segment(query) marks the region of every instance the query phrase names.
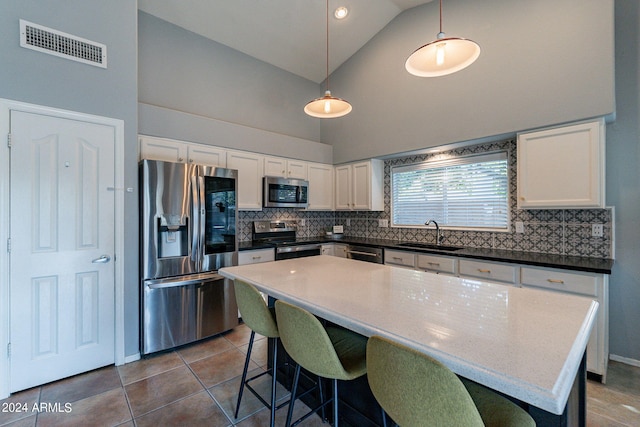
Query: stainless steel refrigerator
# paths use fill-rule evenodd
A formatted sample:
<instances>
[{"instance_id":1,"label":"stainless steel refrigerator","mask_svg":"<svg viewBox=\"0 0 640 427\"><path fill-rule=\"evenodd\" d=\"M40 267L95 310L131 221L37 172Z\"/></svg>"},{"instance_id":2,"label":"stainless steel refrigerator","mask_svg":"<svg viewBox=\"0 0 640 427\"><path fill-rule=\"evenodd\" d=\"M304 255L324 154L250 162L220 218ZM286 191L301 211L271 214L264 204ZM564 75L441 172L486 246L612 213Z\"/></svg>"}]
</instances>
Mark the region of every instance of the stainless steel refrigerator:
<instances>
[{"instance_id":1,"label":"stainless steel refrigerator","mask_svg":"<svg viewBox=\"0 0 640 427\"><path fill-rule=\"evenodd\" d=\"M232 281L217 274L218 268L237 265L237 170L198 165L149 160L143 160L140 165L141 203L140 241L141 303L141 353L147 354L185 344L229 330L238 324L238 313Z\"/></svg>"}]
</instances>

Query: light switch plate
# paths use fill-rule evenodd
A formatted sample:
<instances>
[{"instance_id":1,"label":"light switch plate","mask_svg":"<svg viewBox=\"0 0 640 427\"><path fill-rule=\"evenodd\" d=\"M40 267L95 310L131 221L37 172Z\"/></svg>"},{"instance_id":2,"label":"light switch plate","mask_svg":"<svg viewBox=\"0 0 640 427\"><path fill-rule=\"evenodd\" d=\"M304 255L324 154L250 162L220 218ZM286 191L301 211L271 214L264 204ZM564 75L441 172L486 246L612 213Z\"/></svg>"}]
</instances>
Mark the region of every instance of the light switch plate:
<instances>
[{"instance_id":1,"label":"light switch plate","mask_svg":"<svg viewBox=\"0 0 640 427\"><path fill-rule=\"evenodd\" d=\"M333 226L333 233L343 233L343 226L341 225L337 225Z\"/></svg>"},{"instance_id":2,"label":"light switch plate","mask_svg":"<svg viewBox=\"0 0 640 427\"><path fill-rule=\"evenodd\" d=\"M516 221L515 224L515 232L518 233L524 233L524 225L522 221Z\"/></svg>"},{"instance_id":3,"label":"light switch plate","mask_svg":"<svg viewBox=\"0 0 640 427\"><path fill-rule=\"evenodd\" d=\"M379 219L378 222L378 226L381 227L385 228L388 227L388 220L386 219Z\"/></svg>"}]
</instances>

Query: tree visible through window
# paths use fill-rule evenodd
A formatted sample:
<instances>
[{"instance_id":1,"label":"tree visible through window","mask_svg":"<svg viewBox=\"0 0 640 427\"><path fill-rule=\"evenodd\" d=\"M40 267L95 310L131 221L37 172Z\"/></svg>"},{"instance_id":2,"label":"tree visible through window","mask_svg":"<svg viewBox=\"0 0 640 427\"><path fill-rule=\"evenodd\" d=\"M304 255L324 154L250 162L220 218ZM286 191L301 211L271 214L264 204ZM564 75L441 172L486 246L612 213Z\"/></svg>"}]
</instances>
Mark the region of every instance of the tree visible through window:
<instances>
[{"instance_id":1,"label":"tree visible through window","mask_svg":"<svg viewBox=\"0 0 640 427\"><path fill-rule=\"evenodd\" d=\"M392 226L423 226L428 219L436 220L439 225L458 228L487 229L507 229L509 217L508 206L508 169L506 152L496 153L394 167L391 172L392 210Z\"/></svg>"}]
</instances>

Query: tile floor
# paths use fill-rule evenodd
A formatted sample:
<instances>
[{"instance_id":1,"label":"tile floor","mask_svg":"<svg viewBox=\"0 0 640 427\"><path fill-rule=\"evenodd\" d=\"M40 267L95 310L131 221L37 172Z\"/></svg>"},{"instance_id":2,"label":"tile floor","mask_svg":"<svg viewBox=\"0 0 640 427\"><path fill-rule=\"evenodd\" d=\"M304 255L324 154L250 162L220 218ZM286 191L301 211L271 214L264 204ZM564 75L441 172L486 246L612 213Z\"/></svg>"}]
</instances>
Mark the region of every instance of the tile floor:
<instances>
[{"instance_id":1,"label":"tile floor","mask_svg":"<svg viewBox=\"0 0 640 427\"><path fill-rule=\"evenodd\" d=\"M247 427L268 425L269 413L250 392L245 393L239 416L236 420L233 415L237 393L250 333L246 326L242 325L230 332L203 342L118 367L108 367L15 394L0 403L0 426L22 427L27 426L154 426L230 426ZM640 369L611 361L606 386L589 380L587 389L588 399L588 426L640 426ZM256 372L266 367L267 339L256 337L250 368ZM320 418L314 415L303 422L301 426L322 426ZM277 412L276 424L282 425L286 416L286 408ZM256 387L263 388L263 395L268 396L269 376ZM307 407L296 403L296 413L303 413ZM286 390L280 389L279 399L286 397ZM34 407L45 404L39 413ZM16 408L26 408L26 412L18 412Z\"/></svg>"}]
</instances>

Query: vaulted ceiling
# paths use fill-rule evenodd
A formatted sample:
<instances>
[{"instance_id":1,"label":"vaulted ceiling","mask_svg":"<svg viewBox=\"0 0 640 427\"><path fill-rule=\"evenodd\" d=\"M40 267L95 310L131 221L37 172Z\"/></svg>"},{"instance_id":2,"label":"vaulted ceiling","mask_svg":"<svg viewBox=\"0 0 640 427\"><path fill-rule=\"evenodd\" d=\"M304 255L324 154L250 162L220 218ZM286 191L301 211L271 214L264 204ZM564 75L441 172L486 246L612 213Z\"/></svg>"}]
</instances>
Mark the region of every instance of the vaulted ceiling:
<instances>
[{"instance_id":1,"label":"vaulted ceiling","mask_svg":"<svg viewBox=\"0 0 640 427\"><path fill-rule=\"evenodd\" d=\"M320 83L326 78L326 0L138 0L138 8L142 11L312 81ZM330 73L347 60L401 12L433 0L329 0L329 69ZM346 6L350 12L344 20L338 20L332 14L338 6ZM425 23L425 41L437 33L437 22Z\"/></svg>"}]
</instances>

